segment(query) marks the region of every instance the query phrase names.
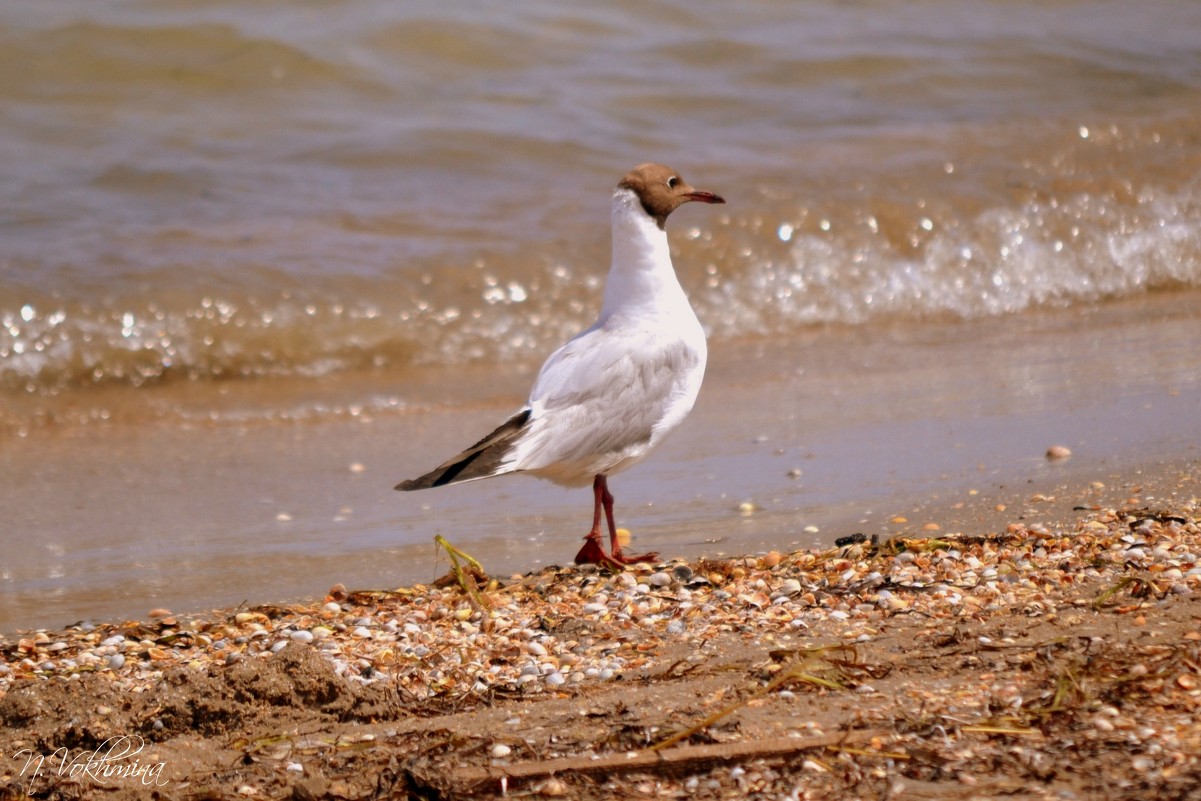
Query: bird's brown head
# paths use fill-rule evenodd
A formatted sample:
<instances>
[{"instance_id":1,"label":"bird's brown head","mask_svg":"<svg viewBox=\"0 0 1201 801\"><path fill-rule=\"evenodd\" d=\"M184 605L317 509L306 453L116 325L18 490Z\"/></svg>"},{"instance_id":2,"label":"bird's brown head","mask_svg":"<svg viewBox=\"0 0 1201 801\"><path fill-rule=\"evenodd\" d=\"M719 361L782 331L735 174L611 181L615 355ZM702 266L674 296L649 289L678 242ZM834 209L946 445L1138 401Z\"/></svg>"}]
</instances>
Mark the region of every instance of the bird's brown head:
<instances>
[{"instance_id":1,"label":"bird's brown head","mask_svg":"<svg viewBox=\"0 0 1201 801\"><path fill-rule=\"evenodd\" d=\"M726 203L721 196L708 191L693 189L677 172L662 164L646 163L636 167L623 178L617 187L633 191L644 209L656 222L660 229L664 229L667 217L682 204L693 201L715 204Z\"/></svg>"}]
</instances>

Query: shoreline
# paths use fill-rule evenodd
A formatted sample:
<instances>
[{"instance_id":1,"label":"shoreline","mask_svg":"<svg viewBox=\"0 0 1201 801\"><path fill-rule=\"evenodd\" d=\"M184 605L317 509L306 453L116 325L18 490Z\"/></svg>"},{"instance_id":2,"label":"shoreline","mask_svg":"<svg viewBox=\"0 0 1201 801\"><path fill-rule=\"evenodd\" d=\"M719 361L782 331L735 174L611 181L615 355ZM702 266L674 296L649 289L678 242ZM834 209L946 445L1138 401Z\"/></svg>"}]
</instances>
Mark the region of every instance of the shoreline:
<instances>
[{"instance_id":1,"label":"shoreline","mask_svg":"<svg viewBox=\"0 0 1201 801\"><path fill-rule=\"evenodd\" d=\"M646 462L612 480L620 525L635 532L635 548L689 558L819 546L854 532L892 536L895 516L944 526L999 522L995 504L1017 505L1027 490L1052 495L1059 484L1163 469L1199 457L1201 388L1195 293L1182 293L994 320L855 328L815 328L794 339L753 338L716 343L707 382L691 418ZM0 583L0 631L144 613L155 606L182 611L319 596L334 582L369 587L428 580L447 569L430 542L439 533L501 574L523 572L571 558L591 516L588 495L518 476L406 495L390 490L398 480L426 469L492 426L521 402L531 377L479 366L469 370L433 370L397 382L381 375L345 379L305 398L316 407L338 409L400 387L416 406L325 421L283 418L270 422L236 422L244 408L289 408L278 388L244 384L130 392L113 410L113 420L127 420L135 407L216 408L234 418L226 424L170 421L53 428L16 440L0 456L7 479L0 488L10 546ZM1049 445L1068 445L1074 457L1052 463L1043 457Z\"/></svg>"},{"instance_id":2,"label":"shoreline","mask_svg":"<svg viewBox=\"0 0 1201 801\"><path fill-rule=\"evenodd\" d=\"M1008 526L908 532L890 541L725 559L682 560L612 576L588 568L551 568L482 586L482 606L451 581L387 591L339 591L315 604L267 605L207 615L172 616L0 641L5 668L0 678L0 787L25 793L17 751L62 746L78 758L118 736L139 737L141 765L160 765L163 797L361 798L383 786L456 798L501 798L504 788L549 796L734 798L752 791L830 799L848 791L939 797L1124 798L1175 798L1201 784L1201 565L1200 465L1114 483L1079 482L1057 497L1031 496L1027 507L1047 512L1036 522L1014 508ZM101 789L85 777L71 783L35 785L36 797L137 798L144 787L113 781ZM657 751L646 750L695 723L697 730Z\"/></svg>"}]
</instances>

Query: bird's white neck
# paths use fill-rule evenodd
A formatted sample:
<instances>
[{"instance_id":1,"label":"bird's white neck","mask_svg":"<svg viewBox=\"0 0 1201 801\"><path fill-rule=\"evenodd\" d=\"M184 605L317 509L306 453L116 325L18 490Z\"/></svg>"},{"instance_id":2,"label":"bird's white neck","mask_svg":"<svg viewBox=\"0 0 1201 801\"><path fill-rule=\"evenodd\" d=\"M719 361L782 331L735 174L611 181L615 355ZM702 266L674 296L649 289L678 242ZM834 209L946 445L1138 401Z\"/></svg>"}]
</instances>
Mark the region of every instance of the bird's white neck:
<instances>
[{"instance_id":1,"label":"bird's white neck","mask_svg":"<svg viewBox=\"0 0 1201 801\"><path fill-rule=\"evenodd\" d=\"M688 302L673 268L666 234L645 211L633 191L620 188L614 192L612 210L612 261L605 287L603 306L600 317L602 321L615 314L642 309L668 309L680 304L688 308Z\"/></svg>"}]
</instances>

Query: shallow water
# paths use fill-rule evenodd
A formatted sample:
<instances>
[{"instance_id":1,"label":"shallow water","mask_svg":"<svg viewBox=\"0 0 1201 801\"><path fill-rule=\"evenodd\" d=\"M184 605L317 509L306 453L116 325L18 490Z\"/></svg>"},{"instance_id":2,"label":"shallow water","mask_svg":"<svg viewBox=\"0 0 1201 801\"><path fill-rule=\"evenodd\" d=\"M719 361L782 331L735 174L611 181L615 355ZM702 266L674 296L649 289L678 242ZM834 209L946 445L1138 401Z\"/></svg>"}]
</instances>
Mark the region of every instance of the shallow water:
<instances>
[{"instance_id":1,"label":"shallow water","mask_svg":"<svg viewBox=\"0 0 1201 801\"><path fill-rule=\"evenodd\" d=\"M950 315L968 319L1201 283L1197 230L1201 123L1201 10L1193 3L980 2L748 4L735 14L691 3L576 8L537 2L510 8L456 4L177 2L49 2L0 9L0 156L10 171L0 193L0 394L26 399L0 413L0 425L11 431L104 415L95 389L176 380L322 378L362 369L388 370L400 386L411 366L500 360L532 363L591 318L607 258L607 192L639 160L665 160L731 200L720 213L687 208L672 221L682 276L708 329L719 337L796 332L811 324Z\"/></svg>"},{"instance_id":2,"label":"shallow water","mask_svg":"<svg viewBox=\"0 0 1201 801\"><path fill-rule=\"evenodd\" d=\"M752 4L619 3L598 7L419 3L45 2L0 8L0 224L0 576L0 631L19 621L320 593L333 575L381 582L392 566L380 554L427 554L431 528L464 537L507 571L570 557L582 498L528 481L403 498L387 488L436 463L519 404L542 357L595 315L608 256L608 192L640 160L663 160L730 201L725 208L683 208L669 224L678 270L710 335L714 364L694 420L633 478L614 480L640 538L664 550L723 537L732 551L772 542L786 521L857 521L870 499L926 493L933 475L962 475L975 443L1016 443L1011 426L1105 440L1122 459L1135 459L1131 438L1164 433L1137 413L1146 361L1183 387L1168 403L1183 432L1195 431L1195 293L1201 285L1201 9L1194 2L975 2ZM821 441L764 511L725 529L733 499L772 495L778 458L744 441L763 419L791 419L790 447ZM508 552L487 514L501 514L506 530L545 532L554 549ZM948 413L971 433L956 456L922 450ZM1014 355L998 351L997 334L1028 362L1009 366L1007 384L978 395L975 374ZM868 478L876 441L881 452L906 452L887 481ZM752 382L739 358L784 347L790 358L764 361ZM954 387L947 405L922 402L929 388ZM1067 337L1042 334L1045 320L1069 320ZM916 370L892 369L931 351L940 357ZM1043 447L1022 444L1038 468Z\"/></svg>"}]
</instances>

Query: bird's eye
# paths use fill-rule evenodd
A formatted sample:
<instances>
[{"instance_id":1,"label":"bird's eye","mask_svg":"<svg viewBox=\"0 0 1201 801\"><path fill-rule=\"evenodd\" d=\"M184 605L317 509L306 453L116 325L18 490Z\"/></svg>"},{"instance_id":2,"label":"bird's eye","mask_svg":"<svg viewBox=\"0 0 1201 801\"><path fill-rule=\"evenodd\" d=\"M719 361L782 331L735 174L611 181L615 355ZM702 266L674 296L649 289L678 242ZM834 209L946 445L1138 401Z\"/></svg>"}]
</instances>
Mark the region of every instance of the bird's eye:
<instances>
[{"instance_id":1,"label":"bird's eye","mask_svg":"<svg viewBox=\"0 0 1201 801\"><path fill-rule=\"evenodd\" d=\"M679 182L679 178L676 176L671 176L666 182L669 189L675 189Z\"/></svg>"}]
</instances>

